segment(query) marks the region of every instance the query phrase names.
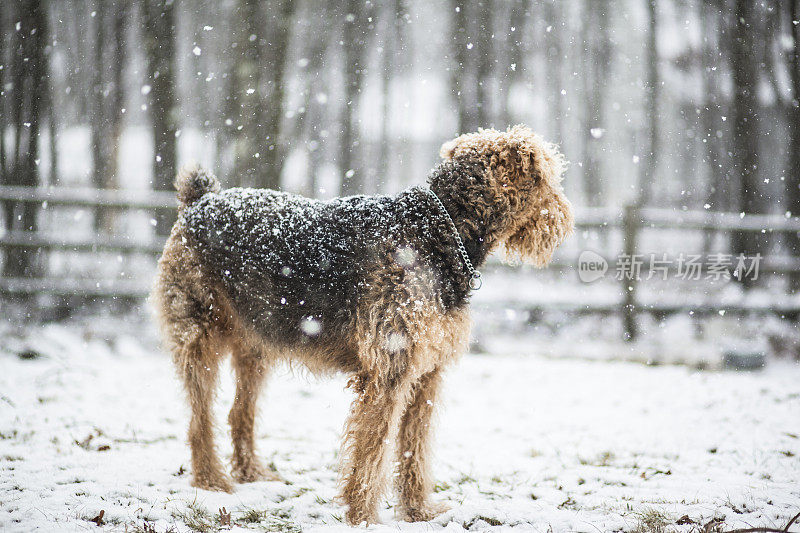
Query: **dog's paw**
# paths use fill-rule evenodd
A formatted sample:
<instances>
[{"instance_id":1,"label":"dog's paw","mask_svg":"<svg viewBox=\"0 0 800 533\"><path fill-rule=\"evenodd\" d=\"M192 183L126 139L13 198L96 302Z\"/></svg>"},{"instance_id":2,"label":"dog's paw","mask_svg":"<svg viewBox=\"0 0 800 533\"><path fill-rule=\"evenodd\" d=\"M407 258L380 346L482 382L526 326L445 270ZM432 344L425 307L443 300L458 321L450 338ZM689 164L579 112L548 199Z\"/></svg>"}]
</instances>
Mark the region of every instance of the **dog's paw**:
<instances>
[{"instance_id":1,"label":"dog's paw","mask_svg":"<svg viewBox=\"0 0 800 533\"><path fill-rule=\"evenodd\" d=\"M194 487L206 490L230 493L234 492L234 487L232 482L228 476L222 473L218 473L213 475L195 475L191 484Z\"/></svg>"},{"instance_id":2,"label":"dog's paw","mask_svg":"<svg viewBox=\"0 0 800 533\"><path fill-rule=\"evenodd\" d=\"M377 512L367 512L362 509L355 508L351 506L346 513L346 521L352 526L358 526L365 523L368 525L373 524L379 524L380 522Z\"/></svg>"},{"instance_id":3,"label":"dog's paw","mask_svg":"<svg viewBox=\"0 0 800 533\"><path fill-rule=\"evenodd\" d=\"M403 512L403 520L410 522L425 522L430 521L442 514L450 510L450 506L441 502L428 502L422 505L404 509Z\"/></svg>"},{"instance_id":4,"label":"dog's paw","mask_svg":"<svg viewBox=\"0 0 800 533\"><path fill-rule=\"evenodd\" d=\"M250 462L249 464L234 467L232 471L233 478L240 483L249 483L259 481L285 481L279 473L266 467L259 462Z\"/></svg>"}]
</instances>

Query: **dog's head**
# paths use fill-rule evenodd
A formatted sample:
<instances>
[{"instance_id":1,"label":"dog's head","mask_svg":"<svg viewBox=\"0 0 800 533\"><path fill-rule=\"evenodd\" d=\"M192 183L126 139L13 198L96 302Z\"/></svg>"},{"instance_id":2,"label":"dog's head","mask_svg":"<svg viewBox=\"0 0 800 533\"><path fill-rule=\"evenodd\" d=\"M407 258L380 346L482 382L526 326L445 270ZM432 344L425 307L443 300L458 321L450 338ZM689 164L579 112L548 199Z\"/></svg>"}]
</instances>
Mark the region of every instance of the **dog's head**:
<instances>
[{"instance_id":1,"label":"dog's head","mask_svg":"<svg viewBox=\"0 0 800 533\"><path fill-rule=\"evenodd\" d=\"M512 260L516 258L530 262L537 266L544 266L549 262L556 247L573 231L574 223L571 205L563 193L561 178L567 164L555 145L547 142L525 126L517 125L504 132L490 129L463 135L443 145L440 152L442 158L456 162L461 158L473 159L477 156L483 161L487 171L488 182L498 201L503 203L508 215L497 239L504 246L507 259Z\"/></svg>"}]
</instances>

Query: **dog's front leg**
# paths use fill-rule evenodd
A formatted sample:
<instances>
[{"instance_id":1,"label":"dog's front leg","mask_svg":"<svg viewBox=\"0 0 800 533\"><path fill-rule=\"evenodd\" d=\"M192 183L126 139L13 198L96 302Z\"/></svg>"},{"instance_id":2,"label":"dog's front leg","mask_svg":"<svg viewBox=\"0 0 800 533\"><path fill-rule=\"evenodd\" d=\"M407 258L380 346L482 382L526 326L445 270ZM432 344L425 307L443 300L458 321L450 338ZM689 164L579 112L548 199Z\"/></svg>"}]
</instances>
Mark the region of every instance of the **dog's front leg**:
<instances>
[{"instance_id":1,"label":"dog's front leg","mask_svg":"<svg viewBox=\"0 0 800 533\"><path fill-rule=\"evenodd\" d=\"M346 425L343 449L343 483L342 498L349 508L346 517L349 523L355 525L365 522L370 523L378 523L378 505L387 485L389 473L389 443L393 441L396 435L400 415L407 402L409 386L404 379L390 384L385 380L362 376L357 386L358 395L354 401Z\"/></svg>"}]
</instances>

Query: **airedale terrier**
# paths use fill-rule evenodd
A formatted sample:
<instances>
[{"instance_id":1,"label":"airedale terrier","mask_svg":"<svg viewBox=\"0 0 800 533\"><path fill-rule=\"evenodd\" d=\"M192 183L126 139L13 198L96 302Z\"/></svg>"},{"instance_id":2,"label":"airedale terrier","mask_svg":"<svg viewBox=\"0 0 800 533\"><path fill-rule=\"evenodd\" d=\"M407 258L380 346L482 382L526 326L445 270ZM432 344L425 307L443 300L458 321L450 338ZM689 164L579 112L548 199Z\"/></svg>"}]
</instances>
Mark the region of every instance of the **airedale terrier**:
<instances>
[{"instance_id":1,"label":"airedale terrier","mask_svg":"<svg viewBox=\"0 0 800 533\"><path fill-rule=\"evenodd\" d=\"M357 393L345 426L342 448L341 491L350 524L377 522L379 501L389 480L390 449L397 455L396 485L402 517L412 521L431 520L442 508L430 501L429 432L443 369L466 349L469 331L468 302L480 279L477 270L493 250L503 247L507 255L543 266L573 229L572 210L560 184L565 162L558 150L522 125L505 131L485 130L455 138L440 149L444 160L428 177L428 187L413 187L393 196L356 196L320 201L278 191L236 188L223 191L214 176L196 166L183 170L176 179L180 211L160 261L154 297L164 335L186 388L191 409L189 432L194 487L232 492L232 484L214 450L212 405L220 360L230 352L236 376L236 396L228 418L233 442L232 473L238 483L276 478L256 457L254 433L256 402L264 380L277 360L300 360L314 372L341 371L351 375L350 385Z\"/></svg>"}]
</instances>

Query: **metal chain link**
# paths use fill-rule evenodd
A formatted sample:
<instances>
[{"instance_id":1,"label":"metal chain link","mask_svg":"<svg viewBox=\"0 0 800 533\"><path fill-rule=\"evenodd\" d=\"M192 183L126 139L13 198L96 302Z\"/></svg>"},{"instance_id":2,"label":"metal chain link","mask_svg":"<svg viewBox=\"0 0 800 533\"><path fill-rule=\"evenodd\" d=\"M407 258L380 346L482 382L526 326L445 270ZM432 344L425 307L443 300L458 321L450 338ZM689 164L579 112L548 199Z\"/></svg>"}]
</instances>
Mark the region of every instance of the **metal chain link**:
<instances>
[{"instance_id":1,"label":"metal chain link","mask_svg":"<svg viewBox=\"0 0 800 533\"><path fill-rule=\"evenodd\" d=\"M481 288L482 284L482 279L481 274L478 270L474 268L470 260L466 249L455 224L452 218L437 194L430 189L423 187L418 187L422 190L429 194L435 201L447 221L453 235L456 241L459 250L470 277L469 283L470 289L477 290Z\"/></svg>"}]
</instances>

